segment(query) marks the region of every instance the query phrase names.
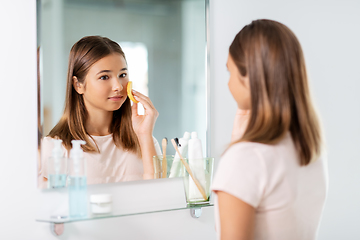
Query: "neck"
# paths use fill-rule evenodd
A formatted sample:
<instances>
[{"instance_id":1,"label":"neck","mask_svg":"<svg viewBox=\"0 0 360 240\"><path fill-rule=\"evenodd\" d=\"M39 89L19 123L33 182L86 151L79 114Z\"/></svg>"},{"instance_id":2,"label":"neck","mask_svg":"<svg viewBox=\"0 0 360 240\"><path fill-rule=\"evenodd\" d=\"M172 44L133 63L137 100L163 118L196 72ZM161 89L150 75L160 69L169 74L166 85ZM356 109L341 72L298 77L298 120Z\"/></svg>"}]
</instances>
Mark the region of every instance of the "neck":
<instances>
[{"instance_id":1,"label":"neck","mask_svg":"<svg viewBox=\"0 0 360 240\"><path fill-rule=\"evenodd\" d=\"M104 136L110 134L110 130L109 132L111 121L112 123L113 112L103 111L95 111L97 112L92 111L88 111L88 118L85 125L86 130L88 134L95 136Z\"/></svg>"}]
</instances>

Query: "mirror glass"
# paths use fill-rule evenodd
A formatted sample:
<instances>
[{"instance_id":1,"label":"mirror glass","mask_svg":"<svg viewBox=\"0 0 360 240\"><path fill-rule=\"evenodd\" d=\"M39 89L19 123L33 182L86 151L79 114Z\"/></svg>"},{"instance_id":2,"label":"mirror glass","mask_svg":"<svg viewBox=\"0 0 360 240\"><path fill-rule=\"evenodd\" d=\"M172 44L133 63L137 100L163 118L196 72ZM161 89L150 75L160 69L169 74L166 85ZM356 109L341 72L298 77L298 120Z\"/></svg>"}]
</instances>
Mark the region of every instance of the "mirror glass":
<instances>
[{"instance_id":1,"label":"mirror glass","mask_svg":"<svg viewBox=\"0 0 360 240\"><path fill-rule=\"evenodd\" d=\"M68 57L72 45L85 36L97 35L109 38L121 46L126 56L128 66L129 80L133 82L134 89L150 97L159 114L153 133L154 137L160 142L165 136L169 139L182 136L185 131L191 132L196 131L203 144L203 152L207 153L207 128L206 67L207 63L206 22L206 5L205 0L37 0L38 34L38 63L39 105L39 151L41 151L41 141L57 123L63 114L65 98ZM38 159L39 173L46 159ZM167 153L174 155L175 151L169 143ZM39 181L39 187L46 187L43 182ZM144 113L140 107L139 114Z\"/></svg>"}]
</instances>

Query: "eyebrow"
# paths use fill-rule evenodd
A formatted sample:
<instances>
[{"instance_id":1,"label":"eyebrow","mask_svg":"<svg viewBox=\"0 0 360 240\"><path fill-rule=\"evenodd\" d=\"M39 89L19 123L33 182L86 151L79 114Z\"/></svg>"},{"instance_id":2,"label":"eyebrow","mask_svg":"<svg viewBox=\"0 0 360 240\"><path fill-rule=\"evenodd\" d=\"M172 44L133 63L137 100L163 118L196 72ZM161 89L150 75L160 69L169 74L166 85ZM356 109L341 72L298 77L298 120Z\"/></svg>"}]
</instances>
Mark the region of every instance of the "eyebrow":
<instances>
[{"instance_id":1,"label":"eyebrow","mask_svg":"<svg viewBox=\"0 0 360 240\"><path fill-rule=\"evenodd\" d=\"M113 72L111 70L101 70L101 71L96 74L98 75L102 73L104 73ZM119 71L126 71L127 69L128 68L123 68Z\"/></svg>"}]
</instances>

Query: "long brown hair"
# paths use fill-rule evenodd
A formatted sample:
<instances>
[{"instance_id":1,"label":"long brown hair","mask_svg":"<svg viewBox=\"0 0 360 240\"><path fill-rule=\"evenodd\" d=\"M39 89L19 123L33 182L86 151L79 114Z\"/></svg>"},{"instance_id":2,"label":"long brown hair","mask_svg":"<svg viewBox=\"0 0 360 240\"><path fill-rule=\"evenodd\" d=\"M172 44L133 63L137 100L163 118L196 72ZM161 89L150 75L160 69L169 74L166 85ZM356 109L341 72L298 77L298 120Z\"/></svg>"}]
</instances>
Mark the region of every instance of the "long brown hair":
<instances>
[{"instance_id":1,"label":"long brown hair","mask_svg":"<svg viewBox=\"0 0 360 240\"><path fill-rule=\"evenodd\" d=\"M279 22L268 20L256 20L242 29L236 36L229 48L229 53L237 67L241 75L249 77L251 97L251 108L249 121L243 137L235 142L246 141L272 144L280 141L289 130L300 158L300 165L306 165L319 156L321 151L322 139L320 125L310 97L307 75L303 53L299 41L291 30L287 27Z\"/></svg>"},{"instance_id":2,"label":"long brown hair","mask_svg":"<svg viewBox=\"0 0 360 240\"><path fill-rule=\"evenodd\" d=\"M115 42L107 38L98 36L89 36L81 39L73 45L70 52L67 79L67 84L65 106L63 115L58 123L50 132L49 137L62 139L66 149L71 149L71 140L85 140L87 144L83 146L83 150L87 152L99 152L99 148L90 141L91 136L87 132L85 128L85 124L88 117L88 113L84 103L83 96L76 91L73 86L73 77L77 77L79 82L83 83L89 70L94 63L107 56L113 53L121 54L125 60L125 55L120 46ZM113 139L116 146L139 153L140 149L138 140L132 126L131 113L131 105L128 97L120 108L114 111L112 121L109 130L113 135Z\"/></svg>"}]
</instances>

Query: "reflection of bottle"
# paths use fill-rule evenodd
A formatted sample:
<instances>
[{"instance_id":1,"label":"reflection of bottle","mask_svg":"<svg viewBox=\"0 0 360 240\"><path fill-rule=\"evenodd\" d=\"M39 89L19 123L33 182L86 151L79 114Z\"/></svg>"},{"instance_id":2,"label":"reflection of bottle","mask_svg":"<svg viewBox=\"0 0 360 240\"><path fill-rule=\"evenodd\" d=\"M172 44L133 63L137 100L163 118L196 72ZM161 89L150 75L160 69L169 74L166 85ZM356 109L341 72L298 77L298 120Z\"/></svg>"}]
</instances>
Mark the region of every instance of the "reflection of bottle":
<instances>
[{"instance_id":1,"label":"reflection of bottle","mask_svg":"<svg viewBox=\"0 0 360 240\"><path fill-rule=\"evenodd\" d=\"M178 177L182 177L183 175L183 174L182 170L184 169L180 160L179 154L176 152L171 168L169 178ZM181 137L179 140L179 145L178 149L182 156L183 157L185 158L187 154L188 142L188 141L190 138L190 134L189 132L185 132L182 139Z\"/></svg>"},{"instance_id":2,"label":"reflection of bottle","mask_svg":"<svg viewBox=\"0 0 360 240\"><path fill-rule=\"evenodd\" d=\"M48 158L48 187L51 188L56 188L65 187L66 183L66 158L64 158L64 156L62 148L62 140L58 139L53 139L54 145L52 152L52 156Z\"/></svg>"},{"instance_id":3,"label":"reflection of bottle","mask_svg":"<svg viewBox=\"0 0 360 240\"><path fill-rule=\"evenodd\" d=\"M191 138L188 142L188 156L189 166L193 174L203 188L204 190L206 181L205 176L205 166L203 157L201 140L198 137L196 132L192 132L191 134ZM189 200L194 202L207 200L208 199L204 199L191 177L189 177Z\"/></svg>"},{"instance_id":4,"label":"reflection of bottle","mask_svg":"<svg viewBox=\"0 0 360 240\"><path fill-rule=\"evenodd\" d=\"M72 140L72 148L70 152L69 175L70 175L69 180L68 189L69 187L69 214L71 218L81 218L87 216L87 189L86 170L85 161L83 157L83 151L81 148L81 144L85 144L87 142L80 140Z\"/></svg>"}]
</instances>

